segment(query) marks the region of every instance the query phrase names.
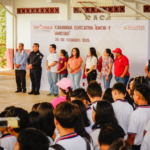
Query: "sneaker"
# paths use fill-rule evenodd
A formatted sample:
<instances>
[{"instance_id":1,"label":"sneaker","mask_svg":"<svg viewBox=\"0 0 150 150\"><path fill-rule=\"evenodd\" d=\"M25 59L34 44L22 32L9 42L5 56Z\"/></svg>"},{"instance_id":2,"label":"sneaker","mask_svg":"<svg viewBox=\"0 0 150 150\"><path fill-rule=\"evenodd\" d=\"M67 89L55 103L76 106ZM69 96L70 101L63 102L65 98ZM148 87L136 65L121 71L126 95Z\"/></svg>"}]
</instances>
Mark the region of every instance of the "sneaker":
<instances>
[{"instance_id":1,"label":"sneaker","mask_svg":"<svg viewBox=\"0 0 150 150\"><path fill-rule=\"evenodd\" d=\"M58 97L58 94L54 94L55 97Z\"/></svg>"}]
</instances>

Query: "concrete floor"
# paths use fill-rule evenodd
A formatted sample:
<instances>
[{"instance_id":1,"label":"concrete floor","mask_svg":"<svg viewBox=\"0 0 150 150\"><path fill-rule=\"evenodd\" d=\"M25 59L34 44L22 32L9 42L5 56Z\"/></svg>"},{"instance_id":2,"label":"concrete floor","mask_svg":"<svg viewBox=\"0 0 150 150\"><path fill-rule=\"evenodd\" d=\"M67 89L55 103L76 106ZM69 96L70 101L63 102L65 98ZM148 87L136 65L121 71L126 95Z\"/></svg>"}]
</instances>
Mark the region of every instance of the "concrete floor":
<instances>
[{"instance_id":1,"label":"concrete floor","mask_svg":"<svg viewBox=\"0 0 150 150\"><path fill-rule=\"evenodd\" d=\"M30 78L28 77L26 77L27 89L27 93L15 93L16 89L16 87L15 76L0 75L0 112L3 111L5 107L12 106L12 105L23 108L30 112L33 105L38 102L50 102L55 98L52 96L47 96L48 92L49 91L40 91L40 95L34 96L36 95L28 95L29 90L30 91L29 87L30 83Z\"/></svg>"}]
</instances>

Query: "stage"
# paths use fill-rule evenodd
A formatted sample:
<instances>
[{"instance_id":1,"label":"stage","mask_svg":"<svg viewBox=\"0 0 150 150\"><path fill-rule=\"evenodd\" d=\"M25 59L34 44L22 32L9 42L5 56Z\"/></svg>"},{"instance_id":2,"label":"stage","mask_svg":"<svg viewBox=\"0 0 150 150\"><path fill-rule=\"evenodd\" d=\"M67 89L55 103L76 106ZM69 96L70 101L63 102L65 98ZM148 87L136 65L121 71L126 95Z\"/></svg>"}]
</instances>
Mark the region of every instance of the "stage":
<instances>
[{"instance_id":1,"label":"stage","mask_svg":"<svg viewBox=\"0 0 150 150\"><path fill-rule=\"evenodd\" d=\"M2 72L8 75L1 75L0 76L0 112L4 110L4 108L9 106L14 105L14 106L23 108L30 112L33 105L34 104L38 102L50 102L55 98L52 96L47 96L48 92L49 91L40 91L41 94L36 96L32 95L28 95L27 93L15 93L16 87L15 78L14 74L14 70L10 71L6 71ZM31 91L30 90L29 88L30 84L30 78L28 77L26 77L27 88L27 92ZM1 71L0 73L1 74Z\"/></svg>"}]
</instances>

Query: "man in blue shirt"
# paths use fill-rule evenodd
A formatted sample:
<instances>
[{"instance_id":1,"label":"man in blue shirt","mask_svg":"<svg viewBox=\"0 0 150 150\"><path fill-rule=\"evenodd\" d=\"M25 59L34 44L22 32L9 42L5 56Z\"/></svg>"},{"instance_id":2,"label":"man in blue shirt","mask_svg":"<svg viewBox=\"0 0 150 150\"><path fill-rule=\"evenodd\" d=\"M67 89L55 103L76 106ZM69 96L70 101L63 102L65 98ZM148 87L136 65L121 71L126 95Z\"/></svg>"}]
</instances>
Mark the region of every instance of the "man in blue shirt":
<instances>
[{"instance_id":1,"label":"man in blue shirt","mask_svg":"<svg viewBox=\"0 0 150 150\"><path fill-rule=\"evenodd\" d=\"M26 93L26 66L28 55L28 54L24 49L24 44L22 43L19 44L19 49L16 53L14 57L15 73L17 86L17 90L16 93L21 92Z\"/></svg>"}]
</instances>

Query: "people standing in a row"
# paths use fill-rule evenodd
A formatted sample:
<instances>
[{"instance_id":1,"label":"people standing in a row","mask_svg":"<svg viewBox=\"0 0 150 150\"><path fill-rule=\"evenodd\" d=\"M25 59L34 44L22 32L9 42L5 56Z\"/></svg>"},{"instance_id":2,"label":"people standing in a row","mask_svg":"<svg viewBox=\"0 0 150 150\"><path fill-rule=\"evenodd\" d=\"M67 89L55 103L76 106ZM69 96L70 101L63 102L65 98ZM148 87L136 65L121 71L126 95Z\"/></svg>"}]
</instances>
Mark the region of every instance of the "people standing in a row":
<instances>
[{"instance_id":1,"label":"people standing in a row","mask_svg":"<svg viewBox=\"0 0 150 150\"><path fill-rule=\"evenodd\" d=\"M14 57L15 73L17 87L17 91L15 91L16 93L21 92L26 93L26 64L28 56L28 54L24 49L24 44L22 43L19 44L19 49L16 53Z\"/></svg>"},{"instance_id":2,"label":"people standing in a row","mask_svg":"<svg viewBox=\"0 0 150 150\"><path fill-rule=\"evenodd\" d=\"M41 66L43 55L39 50L39 45L38 43L34 43L32 48L33 50L30 54L27 60L29 66L30 72L30 77L32 86L30 87L32 88L30 93L27 94L30 94L39 95L40 85L42 72L42 68Z\"/></svg>"},{"instance_id":3,"label":"people standing in a row","mask_svg":"<svg viewBox=\"0 0 150 150\"><path fill-rule=\"evenodd\" d=\"M105 86L105 90L106 89L110 87L110 83L112 79L112 68L114 60L114 55L112 54L110 49L105 49L104 53L103 53L105 57L104 58L102 62L102 71L100 73L100 79L103 79L103 82Z\"/></svg>"},{"instance_id":4,"label":"people standing in a row","mask_svg":"<svg viewBox=\"0 0 150 150\"><path fill-rule=\"evenodd\" d=\"M127 57L122 54L122 50L120 48L116 48L113 52L116 58L115 57L114 66L114 70L116 82L121 82L125 84L127 86L128 81L130 76L129 71L129 61Z\"/></svg>"},{"instance_id":5,"label":"people standing in a row","mask_svg":"<svg viewBox=\"0 0 150 150\"><path fill-rule=\"evenodd\" d=\"M98 61L98 60L95 48L93 47L92 46L89 50L89 55L86 61L86 67L85 74L87 77L88 84L89 84L91 80L96 80L97 76L97 72L96 69Z\"/></svg>"},{"instance_id":6,"label":"people standing in a row","mask_svg":"<svg viewBox=\"0 0 150 150\"><path fill-rule=\"evenodd\" d=\"M83 61L81 57L80 56L80 52L78 48L73 48L71 53L71 57L69 58L68 65L69 72L70 78L73 84L73 90L74 90L80 87L80 82L82 74L81 67Z\"/></svg>"},{"instance_id":7,"label":"people standing in a row","mask_svg":"<svg viewBox=\"0 0 150 150\"><path fill-rule=\"evenodd\" d=\"M58 90L58 86L56 84L58 81L58 77L57 70L58 66L59 56L56 51L56 46L55 44L51 44L49 47L49 50L50 52L47 58L46 65L47 70L48 70L47 74L48 78L48 81L50 85L50 93L47 95L49 96L51 95L58 96L59 92Z\"/></svg>"}]
</instances>

